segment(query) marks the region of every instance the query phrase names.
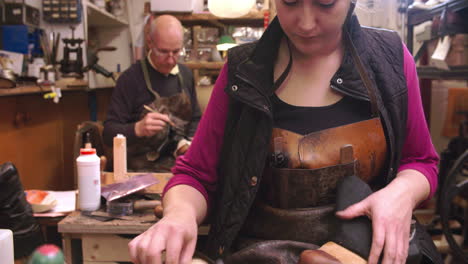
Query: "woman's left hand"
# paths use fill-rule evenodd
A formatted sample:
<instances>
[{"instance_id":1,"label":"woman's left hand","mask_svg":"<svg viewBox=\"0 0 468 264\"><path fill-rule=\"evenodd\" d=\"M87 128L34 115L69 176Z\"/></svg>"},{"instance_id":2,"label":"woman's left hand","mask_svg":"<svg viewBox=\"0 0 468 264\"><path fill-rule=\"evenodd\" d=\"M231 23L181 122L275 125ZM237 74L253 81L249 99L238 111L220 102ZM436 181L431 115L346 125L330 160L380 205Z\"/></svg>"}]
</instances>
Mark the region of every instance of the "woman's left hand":
<instances>
[{"instance_id":1,"label":"woman's left hand","mask_svg":"<svg viewBox=\"0 0 468 264\"><path fill-rule=\"evenodd\" d=\"M369 264L377 264L383 250L383 259L382 264L405 264L408 253L409 243L409 235L411 222L412 212L415 207L421 200L421 194L427 193L426 186L419 181L417 175L411 175L407 177L407 173L403 173L402 177L397 177L388 185L384 188L374 193L362 201L336 213L337 216L344 219L351 219L359 216L366 215L372 220L373 232L372 245L368 261Z\"/></svg>"}]
</instances>

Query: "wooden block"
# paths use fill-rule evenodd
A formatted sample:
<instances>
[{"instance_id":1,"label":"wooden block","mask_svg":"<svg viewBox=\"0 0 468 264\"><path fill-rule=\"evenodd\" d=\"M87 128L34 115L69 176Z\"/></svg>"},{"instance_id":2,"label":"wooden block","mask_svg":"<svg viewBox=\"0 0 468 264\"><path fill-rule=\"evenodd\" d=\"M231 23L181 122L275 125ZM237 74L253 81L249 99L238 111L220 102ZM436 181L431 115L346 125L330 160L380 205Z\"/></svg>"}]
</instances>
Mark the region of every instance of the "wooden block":
<instances>
[{"instance_id":1,"label":"wooden block","mask_svg":"<svg viewBox=\"0 0 468 264\"><path fill-rule=\"evenodd\" d=\"M340 245L333 242L327 242L319 248L321 250L329 254L337 259L342 263L351 264L367 264L367 261L355 253L347 249Z\"/></svg>"},{"instance_id":2,"label":"wooden block","mask_svg":"<svg viewBox=\"0 0 468 264\"><path fill-rule=\"evenodd\" d=\"M93 234L88 235L83 235L82 239L83 259L85 261L92 261L96 262L111 261L121 262L126 261L130 262L131 261L128 250L128 244L132 239L122 237L117 235Z\"/></svg>"},{"instance_id":3,"label":"wooden block","mask_svg":"<svg viewBox=\"0 0 468 264\"><path fill-rule=\"evenodd\" d=\"M118 182L123 181L128 178L127 177L127 156L126 139L124 135L118 134L113 140L113 153L114 167L113 165L114 171L114 181Z\"/></svg>"}]
</instances>

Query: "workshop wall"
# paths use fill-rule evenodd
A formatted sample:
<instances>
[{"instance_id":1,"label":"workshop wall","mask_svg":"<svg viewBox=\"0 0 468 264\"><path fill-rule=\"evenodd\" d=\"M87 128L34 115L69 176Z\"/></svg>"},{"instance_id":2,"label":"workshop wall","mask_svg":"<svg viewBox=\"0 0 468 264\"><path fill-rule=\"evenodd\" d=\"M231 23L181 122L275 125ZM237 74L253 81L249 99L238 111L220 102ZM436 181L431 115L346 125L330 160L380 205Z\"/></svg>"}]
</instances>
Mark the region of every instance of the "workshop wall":
<instances>
[{"instance_id":1,"label":"workshop wall","mask_svg":"<svg viewBox=\"0 0 468 264\"><path fill-rule=\"evenodd\" d=\"M19 171L20 177L25 189L64 190L73 189L74 168L73 145L75 132L78 124L86 120L90 120L90 113L88 107L88 99L89 93L84 91L65 92L58 105L49 100L44 100L40 94L0 97L0 164L9 161L13 162ZM97 114L98 120L104 120L112 89L102 89L96 90L97 108Z\"/></svg>"}]
</instances>

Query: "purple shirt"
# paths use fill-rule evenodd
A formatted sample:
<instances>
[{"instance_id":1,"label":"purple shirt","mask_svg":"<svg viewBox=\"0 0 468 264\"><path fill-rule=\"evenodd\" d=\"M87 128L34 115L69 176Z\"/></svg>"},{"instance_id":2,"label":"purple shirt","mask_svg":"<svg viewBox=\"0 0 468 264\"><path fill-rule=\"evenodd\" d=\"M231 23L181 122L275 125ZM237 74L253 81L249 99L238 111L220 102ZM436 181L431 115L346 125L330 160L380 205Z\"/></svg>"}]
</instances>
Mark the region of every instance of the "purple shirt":
<instances>
[{"instance_id":1,"label":"purple shirt","mask_svg":"<svg viewBox=\"0 0 468 264\"><path fill-rule=\"evenodd\" d=\"M208 105L203 115L191 145L186 154L178 158L172 171L174 175L164 188L164 193L173 186L181 184L190 185L199 191L205 198L210 209L212 195L216 189L218 161L220 157L228 108L228 97L224 90L227 84L227 67L225 64L216 82ZM437 164L439 159L432 143L423 111L417 74L415 64L412 56L404 44L404 69L408 90L408 107L407 134L402 152L402 158L398 171L409 169L417 170L426 176L430 185L430 198L434 195L437 185Z\"/></svg>"}]
</instances>

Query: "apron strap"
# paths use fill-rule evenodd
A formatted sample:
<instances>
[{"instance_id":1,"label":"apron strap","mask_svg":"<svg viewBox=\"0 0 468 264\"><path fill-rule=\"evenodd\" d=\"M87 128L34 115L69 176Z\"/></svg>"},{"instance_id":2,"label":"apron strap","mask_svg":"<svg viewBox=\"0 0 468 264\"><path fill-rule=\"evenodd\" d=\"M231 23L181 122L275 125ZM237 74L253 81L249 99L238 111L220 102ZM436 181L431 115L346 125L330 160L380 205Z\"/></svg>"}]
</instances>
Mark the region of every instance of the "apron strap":
<instances>
[{"instance_id":1,"label":"apron strap","mask_svg":"<svg viewBox=\"0 0 468 264\"><path fill-rule=\"evenodd\" d=\"M185 84L181 74L180 73L180 69L179 72L178 71L177 76L180 88L181 88L181 92L184 93L185 93L185 88L184 90Z\"/></svg>"},{"instance_id":2,"label":"apron strap","mask_svg":"<svg viewBox=\"0 0 468 264\"><path fill-rule=\"evenodd\" d=\"M352 41L348 31L346 29L344 33L345 37L345 40L348 45L351 55L356 66L361 79L368 93L371 105L372 118L373 117L378 117L379 113L377 103L377 99L374 88L364 67L362 62Z\"/></svg>"},{"instance_id":3,"label":"apron strap","mask_svg":"<svg viewBox=\"0 0 468 264\"><path fill-rule=\"evenodd\" d=\"M289 39L286 36L286 39L288 47L289 56L289 60L288 64L286 68L277 80L274 82L273 87L273 92L275 92L281 85L289 74L290 70L292 66L292 62L293 62Z\"/></svg>"},{"instance_id":4,"label":"apron strap","mask_svg":"<svg viewBox=\"0 0 468 264\"><path fill-rule=\"evenodd\" d=\"M371 114L373 118L379 116L379 113L377 105L377 99L374 88L363 65L361 60L351 39L347 30L345 30L345 40L348 45L354 62L355 62L358 72L363 83L368 93L371 105ZM277 80L273 83L273 91L276 91L284 81L288 75L290 71L293 61L290 46L289 39L287 39L288 48L290 57L289 62L286 68Z\"/></svg>"},{"instance_id":5,"label":"apron strap","mask_svg":"<svg viewBox=\"0 0 468 264\"><path fill-rule=\"evenodd\" d=\"M156 100L160 98L161 97L156 91L152 89L152 86L151 81L149 77L148 67L146 61L146 59L142 59L141 61L140 59L140 64L141 64L145 81L147 89L153 94ZM179 72L177 75L179 86L181 90L181 92L185 94L184 83L182 76L179 70Z\"/></svg>"},{"instance_id":6,"label":"apron strap","mask_svg":"<svg viewBox=\"0 0 468 264\"><path fill-rule=\"evenodd\" d=\"M146 58L140 60L140 61L142 68L145 81L147 89L153 94L156 100L157 100L161 97L160 96L157 92L152 89L152 86L151 81L149 77L148 66L147 68Z\"/></svg>"}]
</instances>

